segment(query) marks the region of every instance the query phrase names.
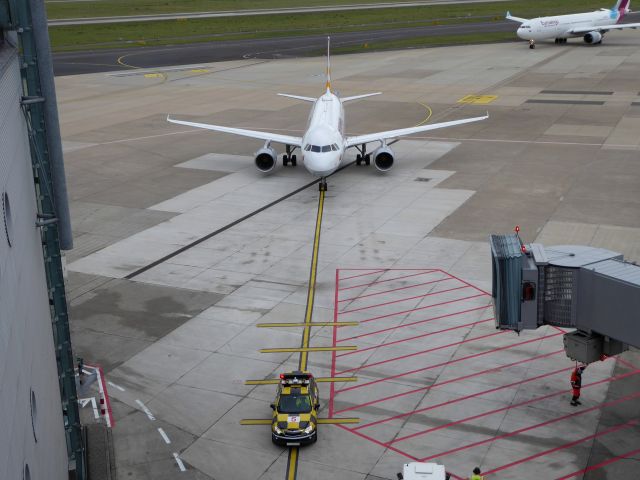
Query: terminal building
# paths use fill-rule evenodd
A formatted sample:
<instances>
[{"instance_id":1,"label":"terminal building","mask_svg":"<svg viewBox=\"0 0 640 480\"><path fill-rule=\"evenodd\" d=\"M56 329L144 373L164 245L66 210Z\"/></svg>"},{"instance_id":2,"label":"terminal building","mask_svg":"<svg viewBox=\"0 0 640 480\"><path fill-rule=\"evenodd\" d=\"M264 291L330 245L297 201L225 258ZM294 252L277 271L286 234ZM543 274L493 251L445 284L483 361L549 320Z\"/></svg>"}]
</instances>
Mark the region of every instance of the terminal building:
<instances>
[{"instance_id":1,"label":"terminal building","mask_svg":"<svg viewBox=\"0 0 640 480\"><path fill-rule=\"evenodd\" d=\"M0 1L0 205L2 218L0 222L0 479L13 480L85 478L81 434L75 390L75 376L69 334L60 250L71 247L71 241L55 100L46 25L43 2L23 0Z\"/></svg>"}]
</instances>

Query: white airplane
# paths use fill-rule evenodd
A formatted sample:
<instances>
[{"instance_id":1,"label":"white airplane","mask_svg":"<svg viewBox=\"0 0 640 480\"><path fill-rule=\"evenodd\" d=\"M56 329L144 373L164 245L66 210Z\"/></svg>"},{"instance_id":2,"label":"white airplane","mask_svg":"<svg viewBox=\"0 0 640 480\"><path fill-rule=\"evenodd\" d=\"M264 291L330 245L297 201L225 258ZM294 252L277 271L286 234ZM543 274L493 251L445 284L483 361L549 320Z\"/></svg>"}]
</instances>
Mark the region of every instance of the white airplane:
<instances>
[{"instance_id":1,"label":"white airplane","mask_svg":"<svg viewBox=\"0 0 640 480\"><path fill-rule=\"evenodd\" d=\"M379 92L340 98L331 88L329 42L328 38L327 55L327 77L325 93L317 99L295 95L283 94L279 95L313 103L313 106L306 131L302 137L192 122L166 118L171 123L211 130L264 140L266 144L255 153L255 165L261 172L269 172L274 169L277 161L277 152L270 146L272 142L284 144L287 152L283 155L283 164L295 166L298 162L294 153L296 148L300 148L304 165L309 172L321 178L320 189L326 191L326 178L339 168L346 149L354 147L360 152L356 157L356 163L369 165L372 157L375 167L381 171L388 171L394 163L394 154L388 144L389 140L421 132L479 121L488 118L488 114L484 116L465 119L354 136L345 136L344 131L345 124L343 103L350 101L380 94ZM366 144L379 141L380 145L372 154L366 154Z\"/></svg>"},{"instance_id":2,"label":"white airplane","mask_svg":"<svg viewBox=\"0 0 640 480\"><path fill-rule=\"evenodd\" d=\"M568 37L582 37L587 44L598 44L602 42L604 34L611 30L620 30L628 28L640 28L640 23L621 24L624 15L629 12L630 0L617 0L615 6L610 9L603 8L593 12L526 19L513 16L507 11L506 19L521 23L517 31L518 37L529 41L530 48L535 48L535 41L554 38L556 43L566 43Z\"/></svg>"}]
</instances>

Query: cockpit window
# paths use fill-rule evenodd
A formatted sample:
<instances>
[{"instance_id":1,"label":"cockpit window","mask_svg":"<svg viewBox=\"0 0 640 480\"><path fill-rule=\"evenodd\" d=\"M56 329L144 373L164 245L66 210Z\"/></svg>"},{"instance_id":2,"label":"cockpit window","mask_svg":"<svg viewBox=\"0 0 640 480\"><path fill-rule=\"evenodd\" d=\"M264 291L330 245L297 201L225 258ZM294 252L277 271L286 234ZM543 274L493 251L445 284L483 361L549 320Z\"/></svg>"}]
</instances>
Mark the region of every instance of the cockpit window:
<instances>
[{"instance_id":1,"label":"cockpit window","mask_svg":"<svg viewBox=\"0 0 640 480\"><path fill-rule=\"evenodd\" d=\"M316 145L312 145L311 147L311 151L316 152L321 152L321 147Z\"/></svg>"},{"instance_id":2,"label":"cockpit window","mask_svg":"<svg viewBox=\"0 0 640 480\"><path fill-rule=\"evenodd\" d=\"M311 149L311 145L309 144L307 144L304 149L306 151L310 151Z\"/></svg>"},{"instance_id":3,"label":"cockpit window","mask_svg":"<svg viewBox=\"0 0 640 480\"><path fill-rule=\"evenodd\" d=\"M525 24L521 25L521 28L531 28L530 25L523 25Z\"/></svg>"},{"instance_id":4,"label":"cockpit window","mask_svg":"<svg viewBox=\"0 0 640 480\"><path fill-rule=\"evenodd\" d=\"M331 150L331 145L327 145L322 147L322 152L330 152Z\"/></svg>"},{"instance_id":5,"label":"cockpit window","mask_svg":"<svg viewBox=\"0 0 640 480\"><path fill-rule=\"evenodd\" d=\"M331 148L333 151L337 151L339 150L337 144L333 144L332 143Z\"/></svg>"}]
</instances>

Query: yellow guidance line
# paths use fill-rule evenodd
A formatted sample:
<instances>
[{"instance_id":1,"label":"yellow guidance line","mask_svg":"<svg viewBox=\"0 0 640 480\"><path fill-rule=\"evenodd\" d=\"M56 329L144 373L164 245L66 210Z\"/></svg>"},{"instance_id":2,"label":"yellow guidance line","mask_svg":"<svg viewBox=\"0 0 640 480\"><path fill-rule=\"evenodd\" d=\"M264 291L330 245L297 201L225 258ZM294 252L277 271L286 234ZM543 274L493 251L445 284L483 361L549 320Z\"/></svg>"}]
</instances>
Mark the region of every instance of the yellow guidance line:
<instances>
[{"instance_id":1,"label":"yellow guidance line","mask_svg":"<svg viewBox=\"0 0 640 480\"><path fill-rule=\"evenodd\" d=\"M293 327L322 327L327 326L331 327L336 326L358 326L360 322L314 322L306 323L302 322L298 323L288 323L268 323L256 324L256 327L263 328Z\"/></svg>"},{"instance_id":2,"label":"yellow guidance line","mask_svg":"<svg viewBox=\"0 0 640 480\"><path fill-rule=\"evenodd\" d=\"M427 117L415 126L421 126L425 124L431 119L433 112L431 108L427 105L421 102L417 102L426 109L427 109L428 113Z\"/></svg>"},{"instance_id":3,"label":"yellow guidance line","mask_svg":"<svg viewBox=\"0 0 640 480\"><path fill-rule=\"evenodd\" d=\"M319 352L342 351L350 351L357 350L357 346L341 346L337 347L310 347L280 348L267 348L258 350L261 353L288 353L299 352L301 353L301 357L309 352ZM300 366L301 371L306 369L306 360L305 363Z\"/></svg>"},{"instance_id":4,"label":"yellow guidance line","mask_svg":"<svg viewBox=\"0 0 640 480\"><path fill-rule=\"evenodd\" d=\"M317 383L346 382L357 382L358 378L356 377L316 377L315 379ZM265 379L263 380L246 380L244 385L270 385L279 384L281 380L279 379Z\"/></svg>"},{"instance_id":5,"label":"yellow guidance line","mask_svg":"<svg viewBox=\"0 0 640 480\"><path fill-rule=\"evenodd\" d=\"M272 419L243 419L239 421L241 425L271 425L272 423Z\"/></svg>"},{"instance_id":6,"label":"yellow guidance line","mask_svg":"<svg viewBox=\"0 0 640 480\"><path fill-rule=\"evenodd\" d=\"M299 455L299 449L296 447L292 447L289 451L288 461L287 463L286 480L295 480L297 476L298 461Z\"/></svg>"},{"instance_id":7,"label":"yellow guidance line","mask_svg":"<svg viewBox=\"0 0 640 480\"><path fill-rule=\"evenodd\" d=\"M308 290L307 303L304 324L311 324L312 318L316 283L320 238L324 202L325 198L325 191L320 189L314 238ZM308 350L309 345L311 326L305 325L303 332L301 346L303 350L297 350L301 352L298 368L303 371L307 370L308 356L308 351L333 351L331 350Z\"/></svg>"},{"instance_id":8,"label":"yellow guidance line","mask_svg":"<svg viewBox=\"0 0 640 480\"><path fill-rule=\"evenodd\" d=\"M324 419L318 419L318 424L334 424L332 425L341 424L356 424L360 422L360 418L326 418Z\"/></svg>"},{"instance_id":9,"label":"yellow guidance line","mask_svg":"<svg viewBox=\"0 0 640 480\"><path fill-rule=\"evenodd\" d=\"M320 418L317 420L318 424L330 424L334 425L339 424L356 424L360 422L360 418L352 418L348 417L346 418ZM242 419L240 422L241 425L249 426L262 425L271 425L273 420L271 419Z\"/></svg>"}]
</instances>

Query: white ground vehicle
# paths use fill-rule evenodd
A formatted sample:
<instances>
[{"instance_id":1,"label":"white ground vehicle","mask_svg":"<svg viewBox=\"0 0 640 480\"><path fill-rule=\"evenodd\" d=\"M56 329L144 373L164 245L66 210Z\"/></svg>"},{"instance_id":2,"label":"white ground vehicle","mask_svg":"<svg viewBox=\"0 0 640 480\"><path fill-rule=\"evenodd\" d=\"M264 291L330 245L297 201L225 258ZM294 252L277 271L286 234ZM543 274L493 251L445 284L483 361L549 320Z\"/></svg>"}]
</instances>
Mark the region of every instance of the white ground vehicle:
<instances>
[{"instance_id":1,"label":"white ground vehicle","mask_svg":"<svg viewBox=\"0 0 640 480\"><path fill-rule=\"evenodd\" d=\"M398 479L409 480L446 480L448 476L443 465L432 463L424 463L413 462L404 464L402 474L398 474Z\"/></svg>"}]
</instances>

